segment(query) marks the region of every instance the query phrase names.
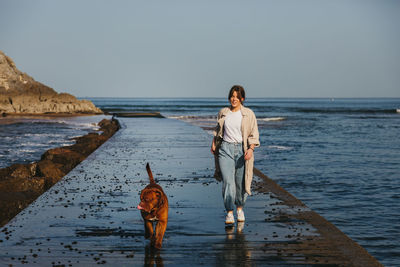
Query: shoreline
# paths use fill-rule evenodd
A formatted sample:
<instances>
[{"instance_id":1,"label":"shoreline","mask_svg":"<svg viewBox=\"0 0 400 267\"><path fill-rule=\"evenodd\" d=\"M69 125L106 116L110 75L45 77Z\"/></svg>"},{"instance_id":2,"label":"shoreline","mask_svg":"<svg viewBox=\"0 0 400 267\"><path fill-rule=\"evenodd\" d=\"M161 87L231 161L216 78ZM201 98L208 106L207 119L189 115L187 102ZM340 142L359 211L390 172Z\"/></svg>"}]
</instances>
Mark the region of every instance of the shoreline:
<instances>
[{"instance_id":1,"label":"shoreline","mask_svg":"<svg viewBox=\"0 0 400 267\"><path fill-rule=\"evenodd\" d=\"M72 117L98 115L102 115L106 113L1 113L1 116L4 117Z\"/></svg>"},{"instance_id":2,"label":"shoreline","mask_svg":"<svg viewBox=\"0 0 400 267\"><path fill-rule=\"evenodd\" d=\"M73 117L90 116L103 115L107 115L107 114L103 112L104 113L0 113L0 118L24 118L22 117L30 118L36 118L34 117L40 118L44 118L48 117L50 118L69 117Z\"/></svg>"},{"instance_id":3,"label":"shoreline","mask_svg":"<svg viewBox=\"0 0 400 267\"><path fill-rule=\"evenodd\" d=\"M38 114L9 114L3 115L6 113L2 113L1 115L0 113L0 125L9 124L11 124L19 120L40 119L44 119L65 118L82 117L91 116L106 115L105 113L93 114L94 113L89 114L77 113L60 113Z\"/></svg>"},{"instance_id":4,"label":"shoreline","mask_svg":"<svg viewBox=\"0 0 400 267\"><path fill-rule=\"evenodd\" d=\"M0 228L6 224L21 211L28 206L37 198L49 189L80 163L88 156L117 132L121 128L118 120L112 119L110 120L104 119L97 123L100 128L97 132L91 132L85 135L74 138L75 144L69 146L59 147L47 150L42 155L40 160L27 164L16 164L0 169ZM30 118L35 117L43 118L46 117L66 117L66 114L40 114L22 114L14 117L13 119L24 117ZM75 116L85 116L93 114L69 114L68 117Z\"/></svg>"},{"instance_id":5,"label":"shoreline","mask_svg":"<svg viewBox=\"0 0 400 267\"><path fill-rule=\"evenodd\" d=\"M129 117L133 118L142 117L149 117L166 118L159 112L107 112L103 113L106 115L110 115L118 117Z\"/></svg>"}]
</instances>

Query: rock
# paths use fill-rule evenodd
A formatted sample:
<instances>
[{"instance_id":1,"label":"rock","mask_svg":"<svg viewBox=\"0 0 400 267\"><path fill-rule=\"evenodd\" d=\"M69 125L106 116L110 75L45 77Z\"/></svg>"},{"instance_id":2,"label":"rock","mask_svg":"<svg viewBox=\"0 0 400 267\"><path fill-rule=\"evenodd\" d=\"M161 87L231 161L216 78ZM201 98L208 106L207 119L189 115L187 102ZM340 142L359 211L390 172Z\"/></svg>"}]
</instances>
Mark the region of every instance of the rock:
<instances>
[{"instance_id":1,"label":"rock","mask_svg":"<svg viewBox=\"0 0 400 267\"><path fill-rule=\"evenodd\" d=\"M62 164L55 163L49 160L42 160L38 162L37 170L38 176L51 178L52 181L57 181L62 178L65 174L61 171L62 165Z\"/></svg>"},{"instance_id":2,"label":"rock","mask_svg":"<svg viewBox=\"0 0 400 267\"><path fill-rule=\"evenodd\" d=\"M99 114L104 113L99 109L90 101L86 100L79 100L70 94L64 93L59 94L51 88L36 81L25 73L23 73L17 69L13 61L0 50L0 114L46 114L50 113L65 114L75 114L79 113L90 114Z\"/></svg>"},{"instance_id":3,"label":"rock","mask_svg":"<svg viewBox=\"0 0 400 267\"><path fill-rule=\"evenodd\" d=\"M29 166L24 165L20 164L16 164L15 167L15 169L11 172L10 176L14 178L21 178L25 179L31 176L31 171L29 167Z\"/></svg>"},{"instance_id":4,"label":"rock","mask_svg":"<svg viewBox=\"0 0 400 267\"><path fill-rule=\"evenodd\" d=\"M23 209L26 207L40 195L39 193L29 190L30 191L18 192L1 192L0 197L0 226L5 224L12 218L16 215Z\"/></svg>"},{"instance_id":5,"label":"rock","mask_svg":"<svg viewBox=\"0 0 400 267\"><path fill-rule=\"evenodd\" d=\"M51 149L45 152L42 156L42 160L49 160L53 162L61 165L60 169L63 173L67 173L71 170L82 161L86 158L86 156L70 149L67 147L63 147L59 148Z\"/></svg>"},{"instance_id":6,"label":"rock","mask_svg":"<svg viewBox=\"0 0 400 267\"><path fill-rule=\"evenodd\" d=\"M31 176L36 176L37 164L37 162L34 162L28 165L31 173Z\"/></svg>"},{"instance_id":7,"label":"rock","mask_svg":"<svg viewBox=\"0 0 400 267\"><path fill-rule=\"evenodd\" d=\"M9 199L3 200L0 199L0 212L2 215L0 218L0 225L4 225L8 222L10 218L12 218L19 213L19 211L23 209L29 205L29 204L33 201L28 199L26 200L22 200L23 196L20 192L14 201L9 200L12 193L5 195Z\"/></svg>"},{"instance_id":8,"label":"rock","mask_svg":"<svg viewBox=\"0 0 400 267\"><path fill-rule=\"evenodd\" d=\"M36 173L36 163L31 163L33 164L14 164L8 167L1 169L0 170L0 181L18 178L26 179L26 178L34 176Z\"/></svg>"},{"instance_id":9,"label":"rock","mask_svg":"<svg viewBox=\"0 0 400 267\"><path fill-rule=\"evenodd\" d=\"M100 127L100 131L104 132L101 135L105 136L110 137L117 131L120 129L120 125L118 121L116 120L111 120L103 119L103 120L98 123L98 124Z\"/></svg>"},{"instance_id":10,"label":"rock","mask_svg":"<svg viewBox=\"0 0 400 267\"><path fill-rule=\"evenodd\" d=\"M26 191L43 192L45 189L46 183L46 179L43 177L29 177L27 178L15 178L5 181L1 181L0 184L0 190L2 193L5 192L19 192Z\"/></svg>"}]
</instances>

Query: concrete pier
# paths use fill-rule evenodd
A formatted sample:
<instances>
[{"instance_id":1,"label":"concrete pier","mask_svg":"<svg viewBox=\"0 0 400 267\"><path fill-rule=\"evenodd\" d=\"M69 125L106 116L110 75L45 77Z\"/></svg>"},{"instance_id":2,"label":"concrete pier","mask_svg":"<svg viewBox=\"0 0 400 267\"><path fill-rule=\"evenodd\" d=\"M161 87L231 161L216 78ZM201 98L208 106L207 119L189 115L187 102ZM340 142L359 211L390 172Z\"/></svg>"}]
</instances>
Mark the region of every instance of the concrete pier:
<instances>
[{"instance_id":1,"label":"concrete pier","mask_svg":"<svg viewBox=\"0 0 400 267\"><path fill-rule=\"evenodd\" d=\"M246 222L229 229L224 226L225 213L222 201L221 184L212 179L214 162L210 150L210 136L199 128L176 120L146 117L142 118L119 118L123 128L59 182L0 230L0 265L55 266L95 266L102 264L109 266L199 266L382 266L361 247L316 213L312 211L267 177L256 170L254 194L248 198L245 209ZM139 202L139 193L149 183L145 167L148 161L155 177L167 194L169 201L169 220L162 249L157 251L149 247L149 241L144 238L143 221L136 207Z\"/></svg>"}]
</instances>

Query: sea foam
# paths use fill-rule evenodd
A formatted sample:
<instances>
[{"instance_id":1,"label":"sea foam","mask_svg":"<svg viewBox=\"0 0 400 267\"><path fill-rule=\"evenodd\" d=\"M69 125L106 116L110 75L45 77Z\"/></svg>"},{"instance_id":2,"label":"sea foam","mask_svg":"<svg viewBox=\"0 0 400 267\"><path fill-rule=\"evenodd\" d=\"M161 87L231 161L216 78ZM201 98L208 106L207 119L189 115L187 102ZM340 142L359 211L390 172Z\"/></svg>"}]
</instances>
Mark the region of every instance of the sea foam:
<instances>
[{"instance_id":1,"label":"sea foam","mask_svg":"<svg viewBox=\"0 0 400 267\"><path fill-rule=\"evenodd\" d=\"M286 120L286 118L284 117L268 117L266 118L258 118L259 121L279 121Z\"/></svg>"}]
</instances>

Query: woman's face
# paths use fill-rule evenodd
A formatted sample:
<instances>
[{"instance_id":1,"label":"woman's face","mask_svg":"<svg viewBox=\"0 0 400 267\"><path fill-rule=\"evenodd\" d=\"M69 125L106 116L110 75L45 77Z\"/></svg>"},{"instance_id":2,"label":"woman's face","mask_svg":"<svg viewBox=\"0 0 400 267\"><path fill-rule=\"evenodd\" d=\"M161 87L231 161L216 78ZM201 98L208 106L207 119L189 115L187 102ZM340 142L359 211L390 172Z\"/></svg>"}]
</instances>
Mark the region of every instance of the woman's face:
<instances>
[{"instance_id":1,"label":"woman's face","mask_svg":"<svg viewBox=\"0 0 400 267\"><path fill-rule=\"evenodd\" d=\"M244 99L243 98L239 99L238 96L237 92L235 90L230 98L230 103L233 109L237 109L236 108L240 107L241 103Z\"/></svg>"}]
</instances>

